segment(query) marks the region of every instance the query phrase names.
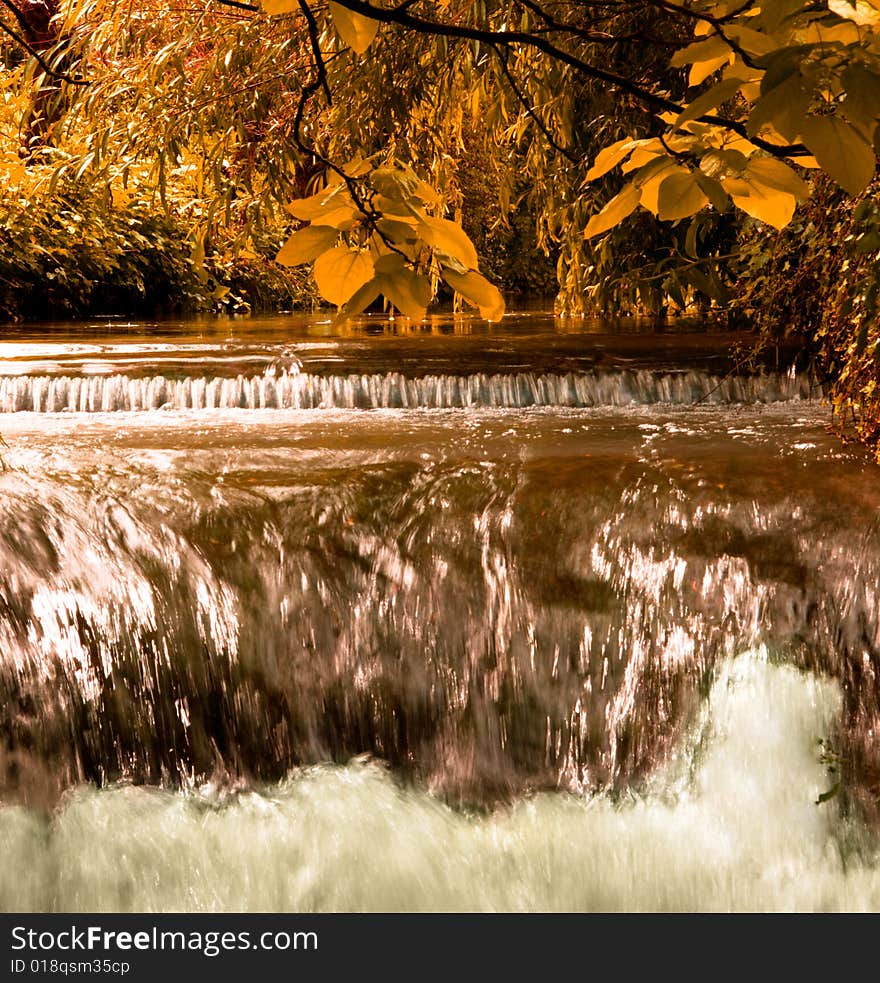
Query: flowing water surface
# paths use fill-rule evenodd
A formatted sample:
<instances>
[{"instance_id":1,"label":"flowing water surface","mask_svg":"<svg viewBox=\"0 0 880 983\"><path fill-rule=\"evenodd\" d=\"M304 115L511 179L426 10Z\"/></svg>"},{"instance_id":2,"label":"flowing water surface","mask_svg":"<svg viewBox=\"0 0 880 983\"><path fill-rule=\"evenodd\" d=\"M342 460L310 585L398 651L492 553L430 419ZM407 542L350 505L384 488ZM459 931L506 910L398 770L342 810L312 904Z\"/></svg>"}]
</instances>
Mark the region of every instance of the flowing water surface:
<instances>
[{"instance_id":1,"label":"flowing water surface","mask_svg":"<svg viewBox=\"0 0 880 983\"><path fill-rule=\"evenodd\" d=\"M533 314L510 317L494 329L448 318L408 333L372 320L341 336L321 316L235 322L88 325L7 330L0 344L0 429L6 441L0 494L0 908L48 910L496 910L880 908L877 813L880 802L880 487L876 465L826 431L829 415L814 380L788 363L744 366L731 337L703 330L621 331Z\"/></svg>"}]
</instances>

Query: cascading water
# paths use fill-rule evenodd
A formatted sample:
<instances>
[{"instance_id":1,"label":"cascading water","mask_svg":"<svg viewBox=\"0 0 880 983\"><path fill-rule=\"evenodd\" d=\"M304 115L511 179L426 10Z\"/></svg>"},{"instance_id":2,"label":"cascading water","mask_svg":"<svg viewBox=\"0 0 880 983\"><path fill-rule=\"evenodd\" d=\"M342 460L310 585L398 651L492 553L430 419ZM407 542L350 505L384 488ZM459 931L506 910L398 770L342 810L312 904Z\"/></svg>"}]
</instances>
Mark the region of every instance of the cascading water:
<instances>
[{"instance_id":1,"label":"cascading water","mask_svg":"<svg viewBox=\"0 0 880 983\"><path fill-rule=\"evenodd\" d=\"M256 376L167 378L163 376L141 378L123 375L82 377L60 376L0 376L0 412L135 412L159 409L196 410L229 409L409 409L566 407L585 408L607 406L708 403L713 404L782 402L813 397L819 393L808 377L792 373L718 377L699 372L658 373L644 370L632 372L478 374L470 375L427 375L410 379L397 372L324 376L307 373L266 373Z\"/></svg>"},{"instance_id":2,"label":"cascading water","mask_svg":"<svg viewBox=\"0 0 880 983\"><path fill-rule=\"evenodd\" d=\"M806 375L782 370L726 375L714 353L702 369L682 339L682 367L622 367L607 338L537 339L561 365L525 370L526 343L498 334L451 372L461 339L400 341L406 371L381 367L359 338L322 342L319 363L304 335L301 371L273 368L281 346L273 337L208 343L202 375L182 371L185 345L119 346L70 354L20 345L3 363L0 391L6 469L0 481L0 835L15 857L0 872L0 907L49 909L690 908L874 908L880 900L870 825L877 800L880 631L880 493L871 464L824 432L824 412Z\"/></svg>"}]
</instances>

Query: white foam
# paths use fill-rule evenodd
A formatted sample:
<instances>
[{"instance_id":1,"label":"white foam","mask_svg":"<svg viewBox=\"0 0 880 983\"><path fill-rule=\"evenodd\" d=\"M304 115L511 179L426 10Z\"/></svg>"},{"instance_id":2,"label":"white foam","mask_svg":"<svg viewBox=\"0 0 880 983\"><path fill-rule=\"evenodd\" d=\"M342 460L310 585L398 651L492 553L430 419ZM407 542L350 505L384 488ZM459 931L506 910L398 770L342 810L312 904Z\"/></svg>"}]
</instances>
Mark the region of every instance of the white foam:
<instances>
[{"instance_id":1,"label":"white foam","mask_svg":"<svg viewBox=\"0 0 880 983\"><path fill-rule=\"evenodd\" d=\"M545 794L487 818L457 813L423 792L401 790L379 767L362 765L313 768L261 793L246 793L222 805L210 796L130 788L77 791L49 825L15 808L0 811L0 836L6 848L0 875L0 904L4 909L137 911L354 910L875 910L880 907L880 869L874 844L864 835L857 856L834 800L817 805L817 797L835 781L819 757L818 740L830 734L841 701L835 685L773 663L760 651L729 661L718 673L703 713L675 760L653 778L646 794L623 801Z\"/></svg>"}]
</instances>

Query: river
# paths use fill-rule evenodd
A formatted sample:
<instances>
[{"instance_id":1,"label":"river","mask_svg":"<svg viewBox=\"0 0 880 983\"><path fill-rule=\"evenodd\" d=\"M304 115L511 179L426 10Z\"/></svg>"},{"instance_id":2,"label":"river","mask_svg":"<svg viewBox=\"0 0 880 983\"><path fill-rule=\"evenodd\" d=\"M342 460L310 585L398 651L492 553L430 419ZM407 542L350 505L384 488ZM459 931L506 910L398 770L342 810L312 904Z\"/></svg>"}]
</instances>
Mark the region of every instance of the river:
<instances>
[{"instance_id":1,"label":"river","mask_svg":"<svg viewBox=\"0 0 880 983\"><path fill-rule=\"evenodd\" d=\"M443 316L414 331L371 318L337 333L324 315L160 324L105 322L6 329L0 344L0 431L5 439L0 501L0 905L3 910L877 910L880 906L880 606L880 481L868 455L828 432L829 412L814 378L786 362L745 366L737 338L694 325L656 330L557 320L536 311L510 316L497 328Z\"/></svg>"}]
</instances>

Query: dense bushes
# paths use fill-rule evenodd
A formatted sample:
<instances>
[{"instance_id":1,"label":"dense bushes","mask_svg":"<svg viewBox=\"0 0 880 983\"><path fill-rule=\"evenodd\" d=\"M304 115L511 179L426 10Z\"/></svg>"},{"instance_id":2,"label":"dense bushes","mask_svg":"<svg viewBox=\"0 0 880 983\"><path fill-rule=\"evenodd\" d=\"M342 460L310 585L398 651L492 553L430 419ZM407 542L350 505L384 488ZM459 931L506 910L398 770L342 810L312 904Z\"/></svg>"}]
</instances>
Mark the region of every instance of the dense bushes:
<instances>
[{"instance_id":1,"label":"dense bushes","mask_svg":"<svg viewBox=\"0 0 880 983\"><path fill-rule=\"evenodd\" d=\"M67 318L109 313L158 315L204 311L213 309L268 310L311 304L314 296L306 273L279 268L271 259L279 243L270 240L244 257L225 255L218 250L196 261L192 242L183 221L156 202L132 201L116 207L105 197L82 189L70 188L50 194L24 196L14 189L0 196L0 320Z\"/></svg>"},{"instance_id":2,"label":"dense bushes","mask_svg":"<svg viewBox=\"0 0 880 983\"><path fill-rule=\"evenodd\" d=\"M735 312L757 327L767 343L796 339L813 358L825 381L842 429L854 431L857 437L874 448L880 461L880 278L880 183L875 183L862 196L851 200L825 178L816 178L812 197L798 210L792 223L780 233L758 226L745 231L738 266L739 293L736 300Z\"/></svg>"}]
</instances>

